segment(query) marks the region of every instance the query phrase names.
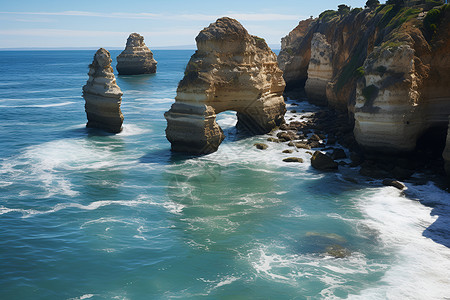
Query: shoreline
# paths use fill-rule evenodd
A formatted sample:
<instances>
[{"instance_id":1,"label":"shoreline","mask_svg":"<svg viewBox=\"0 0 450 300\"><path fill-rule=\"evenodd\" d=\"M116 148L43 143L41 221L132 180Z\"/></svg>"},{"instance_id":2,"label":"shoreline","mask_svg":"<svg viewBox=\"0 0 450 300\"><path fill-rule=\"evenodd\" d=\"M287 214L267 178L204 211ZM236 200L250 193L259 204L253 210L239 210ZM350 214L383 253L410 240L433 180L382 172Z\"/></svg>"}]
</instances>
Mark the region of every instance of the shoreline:
<instances>
[{"instance_id":1,"label":"shoreline","mask_svg":"<svg viewBox=\"0 0 450 300\"><path fill-rule=\"evenodd\" d=\"M423 185L430 181L442 190L449 192L448 180L445 172L441 148L429 147L435 141L431 140L419 141L415 151L407 153L385 153L366 150L359 146L353 134L353 126L346 112L336 110L328 106L321 106L308 99L304 93L297 90L293 93L289 91L284 94L286 102L290 100L294 104L305 102L318 106L319 110L306 117L302 116L306 121L301 125L293 118L285 118L285 123L276 129L285 134L277 133L285 138L291 136L291 140L286 140L288 146L297 143L306 143L305 146L310 148L311 153L317 150L325 153L334 160L338 162L339 167L335 172L341 172L340 168L359 168L356 172L369 180L386 180L410 183L417 185ZM342 153L335 152L342 147L350 154L343 157ZM320 142L311 140L312 134L323 138ZM282 138L277 141L269 138L268 142L283 142ZM340 159L349 159L350 163L346 162ZM289 112L296 113L292 108Z\"/></svg>"}]
</instances>

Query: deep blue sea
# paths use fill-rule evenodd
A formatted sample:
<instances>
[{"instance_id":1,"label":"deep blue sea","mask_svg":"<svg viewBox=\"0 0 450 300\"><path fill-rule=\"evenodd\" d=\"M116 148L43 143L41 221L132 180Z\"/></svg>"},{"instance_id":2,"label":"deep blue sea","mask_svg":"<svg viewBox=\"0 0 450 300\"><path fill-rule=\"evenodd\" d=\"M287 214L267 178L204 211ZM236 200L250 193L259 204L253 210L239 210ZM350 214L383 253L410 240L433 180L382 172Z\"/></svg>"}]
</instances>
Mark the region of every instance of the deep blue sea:
<instances>
[{"instance_id":1,"label":"deep blue sea","mask_svg":"<svg viewBox=\"0 0 450 300\"><path fill-rule=\"evenodd\" d=\"M222 113L217 117L227 137L216 153L199 157L191 157L171 153L170 144L165 137L166 122L163 115L174 101L178 82L193 51L153 51L159 66L156 75L116 76L123 93L122 110L125 119L123 132L115 136L87 128L81 89L88 79L87 72L95 51L1 51L0 59L0 299L368 299L450 299L450 195L430 183L419 185L407 184L408 189L405 193L359 176L357 168L343 168L337 173L321 173L311 168L308 153L301 149L292 154L281 153L289 146L265 141L268 136L245 137L235 130L236 119L233 112ZM307 103L288 100L288 108L302 113L288 113L287 118L299 118L317 109ZM347 258L335 258L325 254L328 247L345 250ZM286 163L281 160L289 156L303 157L304 163ZM261 152L253 146L254 142L266 142L269 148ZM115 66L115 58L121 51L111 51Z\"/></svg>"}]
</instances>

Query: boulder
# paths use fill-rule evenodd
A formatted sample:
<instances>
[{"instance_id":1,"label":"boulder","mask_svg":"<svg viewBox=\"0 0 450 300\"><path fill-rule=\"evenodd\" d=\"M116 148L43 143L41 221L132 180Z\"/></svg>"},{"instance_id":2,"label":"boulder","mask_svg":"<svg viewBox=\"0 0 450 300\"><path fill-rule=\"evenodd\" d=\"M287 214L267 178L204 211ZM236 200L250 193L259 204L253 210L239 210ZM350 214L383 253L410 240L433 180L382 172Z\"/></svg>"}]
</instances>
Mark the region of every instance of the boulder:
<instances>
[{"instance_id":1,"label":"boulder","mask_svg":"<svg viewBox=\"0 0 450 300\"><path fill-rule=\"evenodd\" d=\"M315 151L312 157L311 158L311 164L314 168L319 170L326 171L334 170L338 169L338 164L329 156L320 152L321 151Z\"/></svg>"},{"instance_id":2,"label":"boulder","mask_svg":"<svg viewBox=\"0 0 450 300\"><path fill-rule=\"evenodd\" d=\"M85 109L88 121L86 126L90 128L98 128L113 133L118 133L122 130L123 116L120 108L123 93L117 84L111 65L112 60L108 51L102 48L95 53L93 61L89 66L89 78L85 86L83 86L83 97L85 100Z\"/></svg>"},{"instance_id":3,"label":"boulder","mask_svg":"<svg viewBox=\"0 0 450 300\"><path fill-rule=\"evenodd\" d=\"M254 146L258 149L260 150L264 150L268 148L268 145L263 143L255 143Z\"/></svg>"},{"instance_id":4,"label":"boulder","mask_svg":"<svg viewBox=\"0 0 450 300\"><path fill-rule=\"evenodd\" d=\"M292 162L303 163L303 159L298 157L289 157L282 160L285 162Z\"/></svg>"},{"instance_id":5,"label":"boulder","mask_svg":"<svg viewBox=\"0 0 450 300\"><path fill-rule=\"evenodd\" d=\"M406 188L406 186L402 183L398 181L389 179L384 179L382 182L383 185L387 186L391 186L397 188L397 189L402 190Z\"/></svg>"}]
</instances>

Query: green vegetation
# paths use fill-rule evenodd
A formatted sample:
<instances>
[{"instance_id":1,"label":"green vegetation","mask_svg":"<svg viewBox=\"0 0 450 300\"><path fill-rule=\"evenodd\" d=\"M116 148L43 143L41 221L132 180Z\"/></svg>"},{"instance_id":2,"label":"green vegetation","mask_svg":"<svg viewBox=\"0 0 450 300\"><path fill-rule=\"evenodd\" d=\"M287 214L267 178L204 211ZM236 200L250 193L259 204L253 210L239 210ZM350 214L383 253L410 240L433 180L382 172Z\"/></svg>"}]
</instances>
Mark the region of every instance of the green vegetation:
<instances>
[{"instance_id":1,"label":"green vegetation","mask_svg":"<svg viewBox=\"0 0 450 300\"><path fill-rule=\"evenodd\" d=\"M411 20L411 19L416 18L421 11L421 9L415 8L410 8L391 5L386 5L380 12L383 16L378 24L378 28L384 28L388 27L397 28L401 26L404 23Z\"/></svg>"},{"instance_id":2,"label":"green vegetation","mask_svg":"<svg viewBox=\"0 0 450 300\"><path fill-rule=\"evenodd\" d=\"M377 0L368 0L365 5L366 8L368 8L372 10L378 7L379 4L380 6L380 2Z\"/></svg>"},{"instance_id":3,"label":"green vegetation","mask_svg":"<svg viewBox=\"0 0 450 300\"><path fill-rule=\"evenodd\" d=\"M254 36L255 40L258 42L265 42L265 39L263 38L259 38L261 37Z\"/></svg>"},{"instance_id":4,"label":"green vegetation","mask_svg":"<svg viewBox=\"0 0 450 300\"><path fill-rule=\"evenodd\" d=\"M399 7L404 5L405 4L405 0L389 0L385 3L388 5L392 5L397 6Z\"/></svg>"},{"instance_id":5,"label":"green vegetation","mask_svg":"<svg viewBox=\"0 0 450 300\"><path fill-rule=\"evenodd\" d=\"M326 10L319 15L319 19L324 22L327 22L331 20L337 16L338 16L338 12L333 10Z\"/></svg>"},{"instance_id":6,"label":"green vegetation","mask_svg":"<svg viewBox=\"0 0 450 300\"><path fill-rule=\"evenodd\" d=\"M338 12L341 17L348 15L350 11L350 7L344 4L340 4L342 5L338 5Z\"/></svg>"},{"instance_id":7,"label":"green vegetation","mask_svg":"<svg viewBox=\"0 0 450 300\"><path fill-rule=\"evenodd\" d=\"M430 41L431 40L437 31L441 22L441 21L445 15L450 13L450 5L446 4L439 8L434 8L429 11L424 19L423 23L425 32Z\"/></svg>"},{"instance_id":8,"label":"green vegetation","mask_svg":"<svg viewBox=\"0 0 450 300\"><path fill-rule=\"evenodd\" d=\"M355 8L353 9L352 9L350 13L353 13L351 14L355 13L356 14L364 10L361 8Z\"/></svg>"},{"instance_id":9,"label":"green vegetation","mask_svg":"<svg viewBox=\"0 0 450 300\"><path fill-rule=\"evenodd\" d=\"M363 66L360 67L355 70L355 76L358 78L360 78L364 76L365 75L365 71Z\"/></svg>"}]
</instances>

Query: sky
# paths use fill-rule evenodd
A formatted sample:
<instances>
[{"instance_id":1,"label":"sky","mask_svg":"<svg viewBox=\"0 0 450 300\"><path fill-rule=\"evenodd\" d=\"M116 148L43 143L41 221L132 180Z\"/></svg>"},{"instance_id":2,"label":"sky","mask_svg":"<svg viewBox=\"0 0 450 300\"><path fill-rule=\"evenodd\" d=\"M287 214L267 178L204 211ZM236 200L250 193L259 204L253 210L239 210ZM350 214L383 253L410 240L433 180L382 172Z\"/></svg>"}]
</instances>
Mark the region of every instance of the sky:
<instances>
[{"instance_id":1,"label":"sky","mask_svg":"<svg viewBox=\"0 0 450 300\"><path fill-rule=\"evenodd\" d=\"M0 48L66 48L70 49L85 48L96 49L102 47L109 49L124 48L128 35L133 32L137 32L144 36L146 44L151 48L159 48L195 45L195 38L199 32L220 17L226 16L236 18L252 34L266 39L268 43L279 48L281 38L286 35L302 20L312 16L317 17L323 10L336 9L339 4L346 4L352 7L363 7L366 0L347 0L343 1L327 0L320 1L308 0L285 0L281 1L267 0L252 1L236 0L207 1L191 0L112 0L108 1L98 0L55 1L51 0L0 0Z\"/></svg>"}]
</instances>

